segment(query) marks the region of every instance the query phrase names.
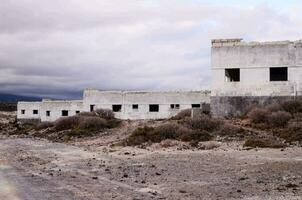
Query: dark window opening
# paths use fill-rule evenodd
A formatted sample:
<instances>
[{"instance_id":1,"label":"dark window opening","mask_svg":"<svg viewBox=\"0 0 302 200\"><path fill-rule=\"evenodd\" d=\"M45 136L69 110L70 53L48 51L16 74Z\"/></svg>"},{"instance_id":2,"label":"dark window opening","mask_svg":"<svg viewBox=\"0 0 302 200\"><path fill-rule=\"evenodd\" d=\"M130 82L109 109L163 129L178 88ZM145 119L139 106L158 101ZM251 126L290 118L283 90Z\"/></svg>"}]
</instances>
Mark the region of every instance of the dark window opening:
<instances>
[{"instance_id":1,"label":"dark window opening","mask_svg":"<svg viewBox=\"0 0 302 200\"><path fill-rule=\"evenodd\" d=\"M270 81L287 81L288 79L288 68L286 67L276 67L274 68L270 68Z\"/></svg>"},{"instance_id":2,"label":"dark window opening","mask_svg":"<svg viewBox=\"0 0 302 200\"><path fill-rule=\"evenodd\" d=\"M159 112L159 105L157 104L150 104L149 107L149 112Z\"/></svg>"},{"instance_id":3,"label":"dark window opening","mask_svg":"<svg viewBox=\"0 0 302 200\"><path fill-rule=\"evenodd\" d=\"M90 105L90 112L93 112L95 107L95 105Z\"/></svg>"},{"instance_id":4,"label":"dark window opening","mask_svg":"<svg viewBox=\"0 0 302 200\"><path fill-rule=\"evenodd\" d=\"M192 108L200 108L202 106L199 104L192 104Z\"/></svg>"},{"instance_id":5,"label":"dark window opening","mask_svg":"<svg viewBox=\"0 0 302 200\"><path fill-rule=\"evenodd\" d=\"M225 69L225 73L226 81L229 82L239 82L240 80L240 69L238 68L234 68L236 69Z\"/></svg>"},{"instance_id":6,"label":"dark window opening","mask_svg":"<svg viewBox=\"0 0 302 200\"><path fill-rule=\"evenodd\" d=\"M133 104L132 107L132 109L138 109L138 104Z\"/></svg>"},{"instance_id":7,"label":"dark window opening","mask_svg":"<svg viewBox=\"0 0 302 200\"><path fill-rule=\"evenodd\" d=\"M74 112L77 114L78 114L81 112L79 111Z\"/></svg>"},{"instance_id":8,"label":"dark window opening","mask_svg":"<svg viewBox=\"0 0 302 200\"><path fill-rule=\"evenodd\" d=\"M113 112L121 112L122 106L123 105L112 105L112 108Z\"/></svg>"},{"instance_id":9,"label":"dark window opening","mask_svg":"<svg viewBox=\"0 0 302 200\"><path fill-rule=\"evenodd\" d=\"M62 110L62 116L68 116L68 110Z\"/></svg>"},{"instance_id":10,"label":"dark window opening","mask_svg":"<svg viewBox=\"0 0 302 200\"><path fill-rule=\"evenodd\" d=\"M25 110L21 110L21 114L25 114Z\"/></svg>"},{"instance_id":11,"label":"dark window opening","mask_svg":"<svg viewBox=\"0 0 302 200\"><path fill-rule=\"evenodd\" d=\"M173 109L179 109L180 107L180 105L178 104L170 104L170 108Z\"/></svg>"},{"instance_id":12,"label":"dark window opening","mask_svg":"<svg viewBox=\"0 0 302 200\"><path fill-rule=\"evenodd\" d=\"M33 110L33 114L35 115L38 114L38 110Z\"/></svg>"},{"instance_id":13,"label":"dark window opening","mask_svg":"<svg viewBox=\"0 0 302 200\"><path fill-rule=\"evenodd\" d=\"M50 111L46 111L46 116L50 116Z\"/></svg>"}]
</instances>

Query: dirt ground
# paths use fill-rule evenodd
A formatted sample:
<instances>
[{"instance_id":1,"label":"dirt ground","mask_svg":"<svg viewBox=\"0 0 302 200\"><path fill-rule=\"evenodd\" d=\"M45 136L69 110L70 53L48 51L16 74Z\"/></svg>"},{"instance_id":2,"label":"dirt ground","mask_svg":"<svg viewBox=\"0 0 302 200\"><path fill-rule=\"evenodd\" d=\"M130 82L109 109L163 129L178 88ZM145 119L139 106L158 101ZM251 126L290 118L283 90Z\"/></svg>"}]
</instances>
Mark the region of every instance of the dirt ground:
<instances>
[{"instance_id":1,"label":"dirt ground","mask_svg":"<svg viewBox=\"0 0 302 200\"><path fill-rule=\"evenodd\" d=\"M218 143L218 147L211 150L185 149L178 146L163 148L158 144L144 149L130 147L113 146L113 143L125 137L130 130L144 122L128 122L120 131L112 130L99 136L73 141L66 144L50 142L46 140L28 137L24 138L2 136L0 140L0 200L64 200L74 200L119 199L123 200L132 199L214 199L238 199L255 200L260 199L283 200L302 200L302 147L293 146L283 149L242 149L242 142L230 142ZM10 120L2 120L1 123L6 123Z\"/></svg>"}]
</instances>

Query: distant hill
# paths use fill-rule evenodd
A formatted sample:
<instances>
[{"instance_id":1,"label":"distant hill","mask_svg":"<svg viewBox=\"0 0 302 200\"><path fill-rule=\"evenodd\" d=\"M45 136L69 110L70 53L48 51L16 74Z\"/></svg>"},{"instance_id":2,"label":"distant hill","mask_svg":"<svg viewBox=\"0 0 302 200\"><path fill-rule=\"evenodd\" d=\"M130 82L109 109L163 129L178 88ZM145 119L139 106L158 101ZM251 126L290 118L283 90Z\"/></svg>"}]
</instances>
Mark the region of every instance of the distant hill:
<instances>
[{"instance_id":1,"label":"distant hill","mask_svg":"<svg viewBox=\"0 0 302 200\"><path fill-rule=\"evenodd\" d=\"M17 103L19 101L41 101L42 99L43 98L35 97L24 96L18 95L8 94L0 93L0 102L11 103Z\"/></svg>"}]
</instances>

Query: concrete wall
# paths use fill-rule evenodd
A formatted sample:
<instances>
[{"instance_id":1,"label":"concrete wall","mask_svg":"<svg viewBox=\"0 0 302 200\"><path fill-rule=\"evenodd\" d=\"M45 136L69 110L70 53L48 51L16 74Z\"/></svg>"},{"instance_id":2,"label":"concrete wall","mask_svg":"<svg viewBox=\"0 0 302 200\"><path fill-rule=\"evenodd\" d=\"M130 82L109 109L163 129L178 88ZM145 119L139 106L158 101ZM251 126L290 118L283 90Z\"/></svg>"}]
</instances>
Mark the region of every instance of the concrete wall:
<instances>
[{"instance_id":1,"label":"concrete wall","mask_svg":"<svg viewBox=\"0 0 302 200\"><path fill-rule=\"evenodd\" d=\"M161 119L168 118L175 115L179 112L184 109L192 108L192 104L210 103L210 96L209 92L194 91L184 92L118 92L91 90L84 90L84 110L89 111L90 109L90 105L95 105L95 109L101 108L105 108L112 109L112 104L122 105L122 109L121 112L115 112L116 117L122 119ZM149 112L149 104L159 104L159 112ZM170 104L179 104L179 109L171 109ZM133 109L132 107L133 103L138 105L138 109Z\"/></svg>"},{"instance_id":2,"label":"concrete wall","mask_svg":"<svg viewBox=\"0 0 302 200\"><path fill-rule=\"evenodd\" d=\"M17 119L21 119L22 120L27 119L31 120L32 119L40 119L41 117L41 106L42 102L18 102L17 107ZM38 114L33 114L33 110L38 110ZM22 111L24 111L24 114L22 114Z\"/></svg>"},{"instance_id":3,"label":"concrete wall","mask_svg":"<svg viewBox=\"0 0 302 200\"><path fill-rule=\"evenodd\" d=\"M297 41L259 42L244 42L239 39L233 39L229 40L212 40L212 52L211 56L212 74L211 104L214 114L221 115L232 115L235 113L243 113L241 106L235 106L235 102L240 102L245 106L245 101L258 102L270 102L266 100L271 98L269 97L280 97L280 99L287 99L293 97L302 95L302 41ZM288 81L270 81L270 67L287 67L288 71ZM227 82L225 74L225 69L230 69L233 68L240 68L240 82Z\"/></svg>"},{"instance_id":4,"label":"concrete wall","mask_svg":"<svg viewBox=\"0 0 302 200\"><path fill-rule=\"evenodd\" d=\"M62 100L43 100L41 106L41 111L40 115L41 117L41 121L54 121L59 118L62 117L62 111L64 110L68 111L68 116L72 116L76 114L76 111L80 111L79 112L83 111L83 101L81 100L66 101ZM50 111L50 115L48 117L46 114L47 111Z\"/></svg>"}]
</instances>

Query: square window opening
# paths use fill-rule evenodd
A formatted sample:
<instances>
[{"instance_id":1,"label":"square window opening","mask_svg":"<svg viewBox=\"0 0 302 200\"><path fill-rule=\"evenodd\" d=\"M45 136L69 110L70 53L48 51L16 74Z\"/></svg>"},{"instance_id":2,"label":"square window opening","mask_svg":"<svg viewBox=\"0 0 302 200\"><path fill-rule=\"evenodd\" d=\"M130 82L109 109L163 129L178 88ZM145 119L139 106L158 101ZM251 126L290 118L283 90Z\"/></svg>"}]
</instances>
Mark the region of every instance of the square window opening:
<instances>
[{"instance_id":1,"label":"square window opening","mask_svg":"<svg viewBox=\"0 0 302 200\"><path fill-rule=\"evenodd\" d=\"M174 104L170 104L170 108L173 109L174 109Z\"/></svg>"},{"instance_id":2,"label":"square window opening","mask_svg":"<svg viewBox=\"0 0 302 200\"><path fill-rule=\"evenodd\" d=\"M77 114L78 114L81 112L79 111L74 112Z\"/></svg>"},{"instance_id":3,"label":"square window opening","mask_svg":"<svg viewBox=\"0 0 302 200\"><path fill-rule=\"evenodd\" d=\"M33 110L33 114L36 115L38 114L38 110Z\"/></svg>"},{"instance_id":4,"label":"square window opening","mask_svg":"<svg viewBox=\"0 0 302 200\"><path fill-rule=\"evenodd\" d=\"M46 116L49 117L50 115L50 111L46 111Z\"/></svg>"},{"instance_id":5,"label":"square window opening","mask_svg":"<svg viewBox=\"0 0 302 200\"><path fill-rule=\"evenodd\" d=\"M157 104L150 104L149 107L149 112L159 112L159 105Z\"/></svg>"},{"instance_id":6,"label":"square window opening","mask_svg":"<svg viewBox=\"0 0 302 200\"><path fill-rule=\"evenodd\" d=\"M122 108L122 105L112 105L112 111L115 112L121 112Z\"/></svg>"},{"instance_id":7,"label":"square window opening","mask_svg":"<svg viewBox=\"0 0 302 200\"><path fill-rule=\"evenodd\" d=\"M137 111L138 107L138 104L133 104L132 107L132 109L136 109Z\"/></svg>"},{"instance_id":8,"label":"square window opening","mask_svg":"<svg viewBox=\"0 0 302 200\"><path fill-rule=\"evenodd\" d=\"M192 108L200 108L202 106L199 104L192 104L192 106L191 104Z\"/></svg>"},{"instance_id":9,"label":"square window opening","mask_svg":"<svg viewBox=\"0 0 302 200\"><path fill-rule=\"evenodd\" d=\"M288 81L288 68L286 67L273 67L275 68L270 68L270 81Z\"/></svg>"},{"instance_id":10,"label":"square window opening","mask_svg":"<svg viewBox=\"0 0 302 200\"><path fill-rule=\"evenodd\" d=\"M225 69L225 74L226 82L239 82L240 80L240 70L239 68L236 68L232 69Z\"/></svg>"},{"instance_id":11,"label":"square window opening","mask_svg":"<svg viewBox=\"0 0 302 200\"><path fill-rule=\"evenodd\" d=\"M68 116L68 110L62 110L62 116Z\"/></svg>"},{"instance_id":12,"label":"square window opening","mask_svg":"<svg viewBox=\"0 0 302 200\"><path fill-rule=\"evenodd\" d=\"M25 110L21 110L21 114L25 114Z\"/></svg>"}]
</instances>

